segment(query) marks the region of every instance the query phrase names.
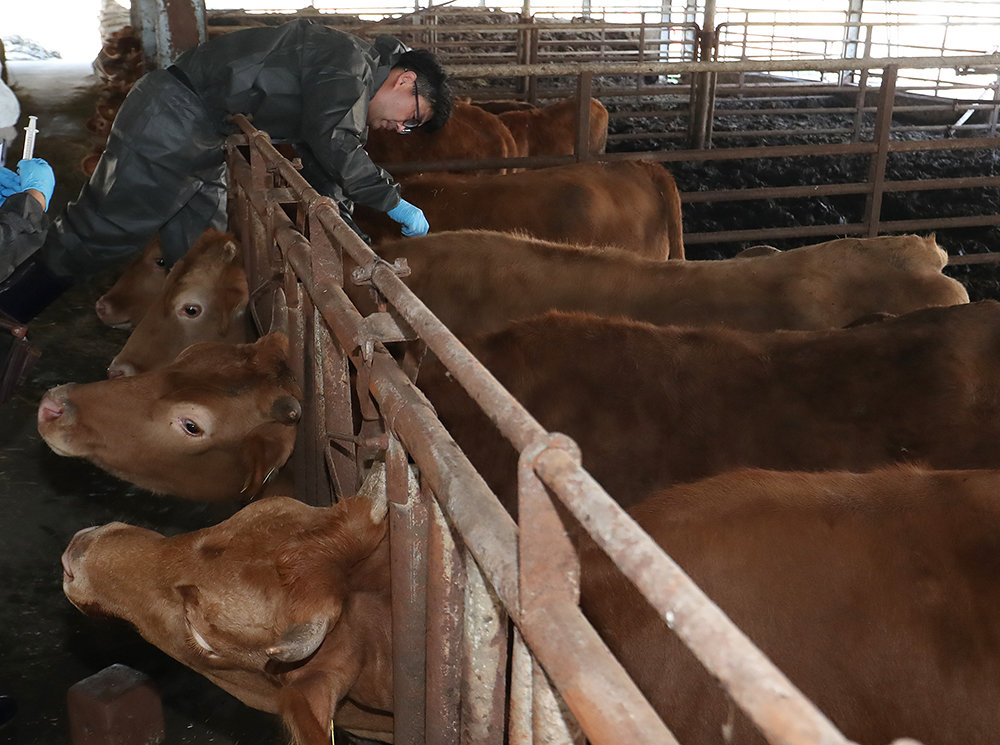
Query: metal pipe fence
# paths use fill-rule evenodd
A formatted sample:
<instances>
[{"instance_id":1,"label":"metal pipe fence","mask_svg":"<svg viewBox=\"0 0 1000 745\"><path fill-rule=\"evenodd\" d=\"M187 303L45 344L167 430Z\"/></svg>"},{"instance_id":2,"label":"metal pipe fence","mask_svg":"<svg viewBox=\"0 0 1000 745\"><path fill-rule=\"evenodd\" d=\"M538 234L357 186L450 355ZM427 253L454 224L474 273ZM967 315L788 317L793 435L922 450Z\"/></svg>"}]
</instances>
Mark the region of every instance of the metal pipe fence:
<instances>
[{"instance_id":1,"label":"metal pipe fence","mask_svg":"<svg viewBox=\"0 0 1000 745\"><path fill-rule=\"evenodd\" d=\"M383 262L341 220L335 203L318 195L245 117L235 117L241 131L227 142L231 226L240 238L259 319L287 313L293 367L300 377L309 413L299 431L293 464L303 500L320 505L355 491L368 458L385 457L390 507L396 743L495 743L569 742L581 733L592 743L673 743L675 739L579 610L578 560L557 516L556 499L592 537L774 745L813 744L848 745L848 741L750 642L582 468L575 444L545 431L402 283L407 267ZM424 345L438 357L520 454L518 477L520 524L516 524L455 444L401 364L387 351L387 342ZM385 309L363 318L342 289L346 281L370 284ZM419 467L421 490L413 496L407 489L408 460ZM348 274L345 261L358 267Z\"/></svg>"}]
</instances>

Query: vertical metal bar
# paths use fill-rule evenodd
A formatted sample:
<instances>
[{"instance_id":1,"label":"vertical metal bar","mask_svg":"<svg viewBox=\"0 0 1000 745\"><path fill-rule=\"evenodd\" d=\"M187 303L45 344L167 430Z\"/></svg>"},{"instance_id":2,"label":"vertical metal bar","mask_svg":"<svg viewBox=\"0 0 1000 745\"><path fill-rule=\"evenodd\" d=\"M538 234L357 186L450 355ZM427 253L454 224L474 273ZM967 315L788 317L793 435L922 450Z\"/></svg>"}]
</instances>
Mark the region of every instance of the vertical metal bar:
<instances>
[{"instance_id":1,"label":"vertical metal bar","mask_svg":"<svg viewBox=\"0 0 1000 745\"><path fill-rule=\"evenodd\" d=\"M427 667L427 573L428 499L422 494L411 494L406 487L408 475L405 451L394 436L390 436L386 462L386 473L390 526L390 576L392 599L393 701L394 745L424 745L426 741L426 721L425 678Z\"/></svg>"},{"instance_id":2,"label":"vertical metal bar","mask_svg":"<svg viewBox=\"0 0 1000 745\"><path fill-rule=\"evenodd\" d=\"M581 72L577 80L577 97L576 128L574 150L576 161L580 162L590 160L594 157L590 150L590 118L593 76L593 72Z\"/></svg>"},{"instance_id":3,"label":"vertical metal bar","mask_svg":"<svg viewBox=\"0 0 1000 745\"><path fill-rule=\"evenodd\" d=\"M529 650L518 629L513 627L513 637L510 684L509 745L533 745L532 715L532 698L533 666Z\"/></svg>"},{"instance_id":4,"label":"vertical metal bar","mask_svg":"<svg viewBox=\"0 0 1000 745\"><path fill-rule=\"evenodd\" d=\"M865 214L863 220L866 225L866 235L870 237L878 235L879 230L881 206L884 189L889 142L898 69L898 65L887 65L883 72L879 98L874 137L876 149L871 158L868 179L872 189L866 199Z\"/></svg>"},{"instance_id":5,"label":"vertical metal bar","mask_svg":"<svg viewBox=\"0 0 1000 745\"><path fill-rule=\"evenodd\" d=\"M694 102L694 109L689 133L690 145L693 149L702 149L706 146L708 123L711 101L713 95L711 91L711 74L706 72L700 72L693 75L696 92ZM711 58L715 45L716 32L715 27L715 0L706 0L703 16L702 28L699 34L700 50L700 61L707 61Z\"/></svg>"},{"instance_id":6,"label":"vertical metal bar","mask_svg":"<svg viewBox=\"0 0 1000 745\"><path fill-rule=\"evenodd\" d=\"M507 633L508 621L501 604L488 585L472 555L466 550L465 555L466 573L463 654L463 683L461 725L462 733L461 742L479 745L502 745L505 741L504 732L505 710L505 682L507 663Z\"/></svg>"},{"instance_id":7,"label":"vertical metal bar","mask_svg":"<svg viewBox=\"0 0 1000 745\"><path fill-rule=\"evenodd\" d=\"M528 617L539 607L554 601L564 601L576 605L579 601L579 560L574 546L545 486L534 472L533 460L549 447L568 451L573 459L579 462L579 449L573 441L563 435L551 434L541 438L522 450L518 463L519 578L522 615Z\"/></svg>"},{"instance_id":8,"label":"vertical metal bar","mask_svg":"<svg viewBox=\"0 0 1000 745\"><path fill-rule=\"evenodd\" d=\"M439 505L433 500L430 512L430 523L428 553L427 612L427 704L426 723L427 741L436 745L458 745L460 736L459 723L460 702L461 656L460 645L463 625L462 590L464 583L461 553L457 549L449 526Z\"/></svg>"},{"instance_id":9,"label":"vertical metal bar","mask_svg":"<svg viewBox=\"0 0 1000 745\"><path fill-rule=\"evenodd\" d=\"M322 376L325 401L324 423L325 431L322 436L324 458L333 480L334 497L339 498L353 493L359 484L356 459L357 451L354 441L342 437L331 440L329 433L352 435L354 426L352 392L348 354L323 324ZM307 228L311 247L311 261L314 279L318 282L333 282L342 288L344 283L342 250L339 245L333 243L317 219L316 212L318 199L308 209Z\"/></svg>"},{"instance_id":10,"label":"vertical metal bar","mask_svg":"<svg viewBox=\"0 0 1000 745\"><path fill-rule=\"evenodd\" d=\"M532 25L529 34L529 46L528 48L529 60L528 64L538 64L541 31L537 25ZM527 100L533 104L537 104L538 100L537 90L538 88L538 80L536 75L529 75L527 81ZM532 24L534 24L534 19L532 18Z\"/></svg>"},{"instance_id":11,"label":"vertical metal bar","mask_svg":"<svg viewBox=\"0 0 1000 745\"><path fill-rule=\"evenodd\" d=\"M570 711L562 702L549 679L537 661L533 660L532 670L533 712L533 736L536 741L548 745L571 745L583 735L582 730Z\"/></svg>"},{"instance_id":12,"label":"vertical metal bar","mask_svg":"<svg viewBox=\"0 0 1000 745\"><path fill-rule=\"evenodd\" d=\"M864 111L867 102L868 90L869 69L865 67L860 71L858 89L855 101L856 110L853 136L852 141L857 142L861 139L863 131ZM868 25L865 44L864 56L869 57L872 43L872 27Z\"/></svg>"},{"instance_id":13,"label":"vertical metal bar","mask_svg":"<svg viewBox=\"0 0 1000 745\"><path fill-rule=\"evenodd\" d=\"M1000 120L1000 71L998 71L996 79L992 85L994 93L993 101L993 105L989 115L989 124L987 132L988 136L996 136L998 132L998 120Z\"/></svg>"}]
</instances>

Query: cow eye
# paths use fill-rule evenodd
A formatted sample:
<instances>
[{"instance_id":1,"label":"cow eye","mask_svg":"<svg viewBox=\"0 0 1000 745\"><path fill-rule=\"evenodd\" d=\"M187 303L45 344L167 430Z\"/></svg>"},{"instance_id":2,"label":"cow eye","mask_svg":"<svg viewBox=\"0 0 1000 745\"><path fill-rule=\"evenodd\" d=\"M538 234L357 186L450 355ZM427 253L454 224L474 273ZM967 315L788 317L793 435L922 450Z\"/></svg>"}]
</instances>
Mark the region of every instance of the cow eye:
<instances>
[{"instance_id":1,"label":"cow eye","mask_svg":"<svg viewBox=\"0 0 1000 745\"><path fill-rule=\"evenodd\" d=\"M165 259L161 257L155 260L155 265L163 269L166 265Z\"/></svg>"},{"instance_id":2,"label":"cow eye","mask_svg":"<svg viewBox=\"0 0 1000 745\"><path fill-rule=\"evenodd\" d=\"M190 318L194 318L200 315L202 310L201 306L194 304L190 304L183 307L183 312L186 316Z\"/></svg>"},{"instance_id":3,"label":"cow eye","mask_svg":"<svg viewBox=\"0 0 1000 745\"><path fill-rule=\"evenodd\" d=\"M193 436L198 436L204 432L197 423L190 419L181 419L181 424L185 432Z\"/></svg>"}]
</instances>

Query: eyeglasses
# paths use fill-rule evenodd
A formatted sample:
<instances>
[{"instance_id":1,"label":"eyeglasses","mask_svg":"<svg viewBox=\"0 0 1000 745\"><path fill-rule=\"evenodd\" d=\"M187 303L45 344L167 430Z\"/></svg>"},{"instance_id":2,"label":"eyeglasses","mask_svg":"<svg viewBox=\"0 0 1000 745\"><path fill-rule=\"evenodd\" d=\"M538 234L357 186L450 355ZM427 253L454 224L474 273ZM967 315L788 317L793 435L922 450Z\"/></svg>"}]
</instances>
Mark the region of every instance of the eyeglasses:
<instances>
[{"instance_id":1,"label":"eyeglasses","mask_svg":"<svg viewBox=\"0 0 1000 745\"><path fill-rule=\"evenodd\" d=\"M419 101L419 97L416 84L415 83L413 91L416 105L414 118L405 121L400 131L400 134L408 134L420 127L423 123L420 113Z\"/></svg>"}]
</instances>

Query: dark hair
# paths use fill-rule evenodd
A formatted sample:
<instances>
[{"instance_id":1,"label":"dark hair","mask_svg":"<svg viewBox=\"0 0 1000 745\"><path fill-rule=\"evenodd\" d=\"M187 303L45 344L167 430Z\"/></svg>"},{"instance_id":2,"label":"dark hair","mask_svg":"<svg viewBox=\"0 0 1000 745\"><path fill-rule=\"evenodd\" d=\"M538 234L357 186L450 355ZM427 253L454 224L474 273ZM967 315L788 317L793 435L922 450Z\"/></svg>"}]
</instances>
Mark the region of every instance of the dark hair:
<instances>
[{"instance_id":1,"label":"dark hair","mask_svg":"<svg viewBox=\"0 0 1000 745\"><path fill-rule=\"evenodd\" d=\"M431 132L443 127L451 115L453 94L446 73L434 54L427 50L418 49L404 52L393 67L414 71L417 75L417 94L429 102L433 110L433 115L424 126Z\"/></svg>"}]
</instances>

